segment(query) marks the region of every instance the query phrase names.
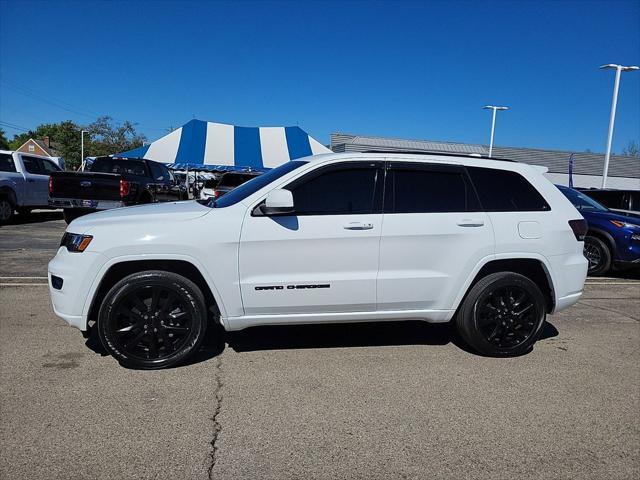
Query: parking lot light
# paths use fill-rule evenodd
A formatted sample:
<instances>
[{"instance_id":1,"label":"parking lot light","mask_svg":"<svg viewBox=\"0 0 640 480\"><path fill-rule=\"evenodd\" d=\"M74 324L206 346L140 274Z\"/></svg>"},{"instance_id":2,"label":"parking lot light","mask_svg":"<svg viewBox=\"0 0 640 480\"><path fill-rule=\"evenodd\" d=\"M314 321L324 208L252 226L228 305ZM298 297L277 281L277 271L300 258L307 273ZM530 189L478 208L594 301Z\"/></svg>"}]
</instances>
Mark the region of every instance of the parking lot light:
<instances>
[{"instance_id":1,"label":"parking lot light","mask_svg":"<svg viewBox=\"0 0 640 480\"><path fill-rule=\"evenodd\" d=\"M499 110L508 110L509 107L505 106L499 106L487 105L482 108L485 109L492 109L492 117L491 134L490 139L489 158L493 157L492 156L492 152L494 139L495 124L496 118L496 112Z\"/></svg>"},{"instance_id":2,"label":"parking lot light","mask_svg":"<svg viewBox=\"0 0 640 480\"><path fill-rule=\"evenodd\" d=\"M614 69L616 70L610 117L605 158L603 169L602 182L601 189L606 188L606 184L612 144L612 140L615 120L620 79L621 72L626 71L634 71L640 69L638 66L624 66L616 64L606 64L598 68L603 69Z\"/></svg>"}]
</instances>

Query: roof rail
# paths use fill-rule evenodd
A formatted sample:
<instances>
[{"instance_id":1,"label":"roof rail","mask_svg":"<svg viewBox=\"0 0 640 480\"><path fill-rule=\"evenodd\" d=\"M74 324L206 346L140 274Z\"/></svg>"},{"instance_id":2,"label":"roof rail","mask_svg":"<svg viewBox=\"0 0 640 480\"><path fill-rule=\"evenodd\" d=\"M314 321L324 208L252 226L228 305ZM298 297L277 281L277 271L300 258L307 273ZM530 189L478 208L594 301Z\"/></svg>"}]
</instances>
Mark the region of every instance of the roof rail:
<instances>
[{"instance_id":1,"label":"roof rail","mask_svg":"<svg viewBox=\"0 0 640 480\"><path fill-rule=\"evenodd\" d=\"M367 150L359 153L371 153L394 154L406 154L429 155L435 155L455 157L480 158L491 160L519 163L516 160L504 158L490 157L475 153L461 153L443 152L435 151L413 150ZM347 153L358 153L356 152L344 152Z\"/></svg>"}]
</instances>

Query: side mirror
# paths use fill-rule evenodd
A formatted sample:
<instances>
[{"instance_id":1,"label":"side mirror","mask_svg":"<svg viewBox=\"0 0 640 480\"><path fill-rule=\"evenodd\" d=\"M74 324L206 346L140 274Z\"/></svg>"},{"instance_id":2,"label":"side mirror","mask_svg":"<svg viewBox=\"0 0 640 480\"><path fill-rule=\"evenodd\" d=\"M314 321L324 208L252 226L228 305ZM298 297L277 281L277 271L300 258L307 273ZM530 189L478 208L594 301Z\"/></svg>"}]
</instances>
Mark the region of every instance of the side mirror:
<instances>
[{"instance_id":1,"label":"side mirror","mask_svg":"<svg viewBox=\"0 0 640 480\"><path fill-rule=\"evenodd\" d=\"M294 207L293 196L290 190L283 189L277 189L270 192L267 196L261 210L264 215L276 215L292 213L294 212Z\"/></svg>"}]
</instances>

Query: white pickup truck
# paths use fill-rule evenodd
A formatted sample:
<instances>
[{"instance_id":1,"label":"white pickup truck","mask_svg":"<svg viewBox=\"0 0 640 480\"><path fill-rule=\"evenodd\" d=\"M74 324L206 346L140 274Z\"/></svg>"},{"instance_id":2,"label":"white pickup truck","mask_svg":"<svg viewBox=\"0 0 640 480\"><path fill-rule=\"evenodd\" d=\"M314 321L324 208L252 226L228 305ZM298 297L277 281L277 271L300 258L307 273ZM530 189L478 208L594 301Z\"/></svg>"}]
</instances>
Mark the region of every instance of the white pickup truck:
<instances>
[{"instance_id":1,"label":"white pickup truck","mask_svg":"<svg viewBox=\"0 0 640 480\"><path fill-rule=\"evenodd\" d=\"M49 285L55 313L71 325L85 331L95 327L104 347L125 366L150 369L176 365L199 348L209 322L217 322L230 331L258 325L421 319L430 322L453 322L464 340L479 353L502 356L526 353L541 334L546 314L561 311L579 300L587 272L587 261L582 254L587 225L572 203L534 167L519 163L461 156L398 154L326 154L291 161L245 183L218 199L135 206L100 212L76 219L69 225L54 259L49 264Z\"/></svg>"},{"instance_id":2,"label":"white pickup truck","mask_svg":"<svg viewBox=\"0 0 640 480\"><path fill-rule=\"evenodd\" d=\"M60 171L59 167L51 160L46 157L12 151L0 150L0 225L10 221L15 211L21 214L27 214L34 208L46 209L51 208L48 203L49 173Z\"/></svg>"}]
</instances>

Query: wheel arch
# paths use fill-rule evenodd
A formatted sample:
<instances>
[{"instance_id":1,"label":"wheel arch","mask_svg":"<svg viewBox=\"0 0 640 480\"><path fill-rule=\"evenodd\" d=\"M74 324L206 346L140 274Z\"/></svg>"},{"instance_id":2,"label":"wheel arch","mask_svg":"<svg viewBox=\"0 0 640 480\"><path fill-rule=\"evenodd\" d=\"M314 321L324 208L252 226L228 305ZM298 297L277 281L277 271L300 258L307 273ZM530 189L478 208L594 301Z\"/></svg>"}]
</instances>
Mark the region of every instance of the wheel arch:
<instances>
[{"instance_id":1,"label":"wheel arch","mask_svg":"<svg viewBox=\"0 0 640 480\"><path fill-rule=\"evenodd\" d=\"M17 197L15 192L11 187L7 186L0 186L0 197L6 197L13 206L16 207L17 205Z\"/></svg>"},{"instance_id":2,"label":"wheel arch","mask_svg":"<svg viewBox=\"0 0 640 480\"><path fill-rule=\"evenodd\" d=\"M200 268L190 261L183 259L160 258L154 259L145 258L143 259L123 259L110 264L97 283L97 287L92 295L87 316L87 322L96 320L103 300L108 291L120 280L130 274L148 270L160 270L175 273L181 275L195 283L201 290L205 297L206 305L209 310L213 309L219 321L220 313L222 306L217 292L206 279Z\"/></svg>"},{"instance_id":3,"label":"wheel arch","mask_svg":"<svg viewBox=\"0 0 640 480\"><path fill-rule=\"evenodd\" d=\"M514 256L505 258L496 258L490 259L476 268L475 272L470 275L471 280L468 281L463 295L457 301L455 307L456 313L462 304L468 293L479 280L493 273L502 272L511 272L520 274L532 280L540 289L545 299L547 313L551 313L555 309L556 301L556 296L553 281L549 267L543 259L529 256Z\"/></svg>"},{"instance_id":4,"label":"wheel arch","mask_svg":"<svg viewBox=\"0 0 640 480\"><path fill-rule=\"evenodd\" d=\"M589 226L587 233L587 236L592 236L604 241L610 249L612 260L615 256L616 252L616 244L615 240L611 234L602 229L596 227L596 228Z\"/></svg>"}]
</instances>

